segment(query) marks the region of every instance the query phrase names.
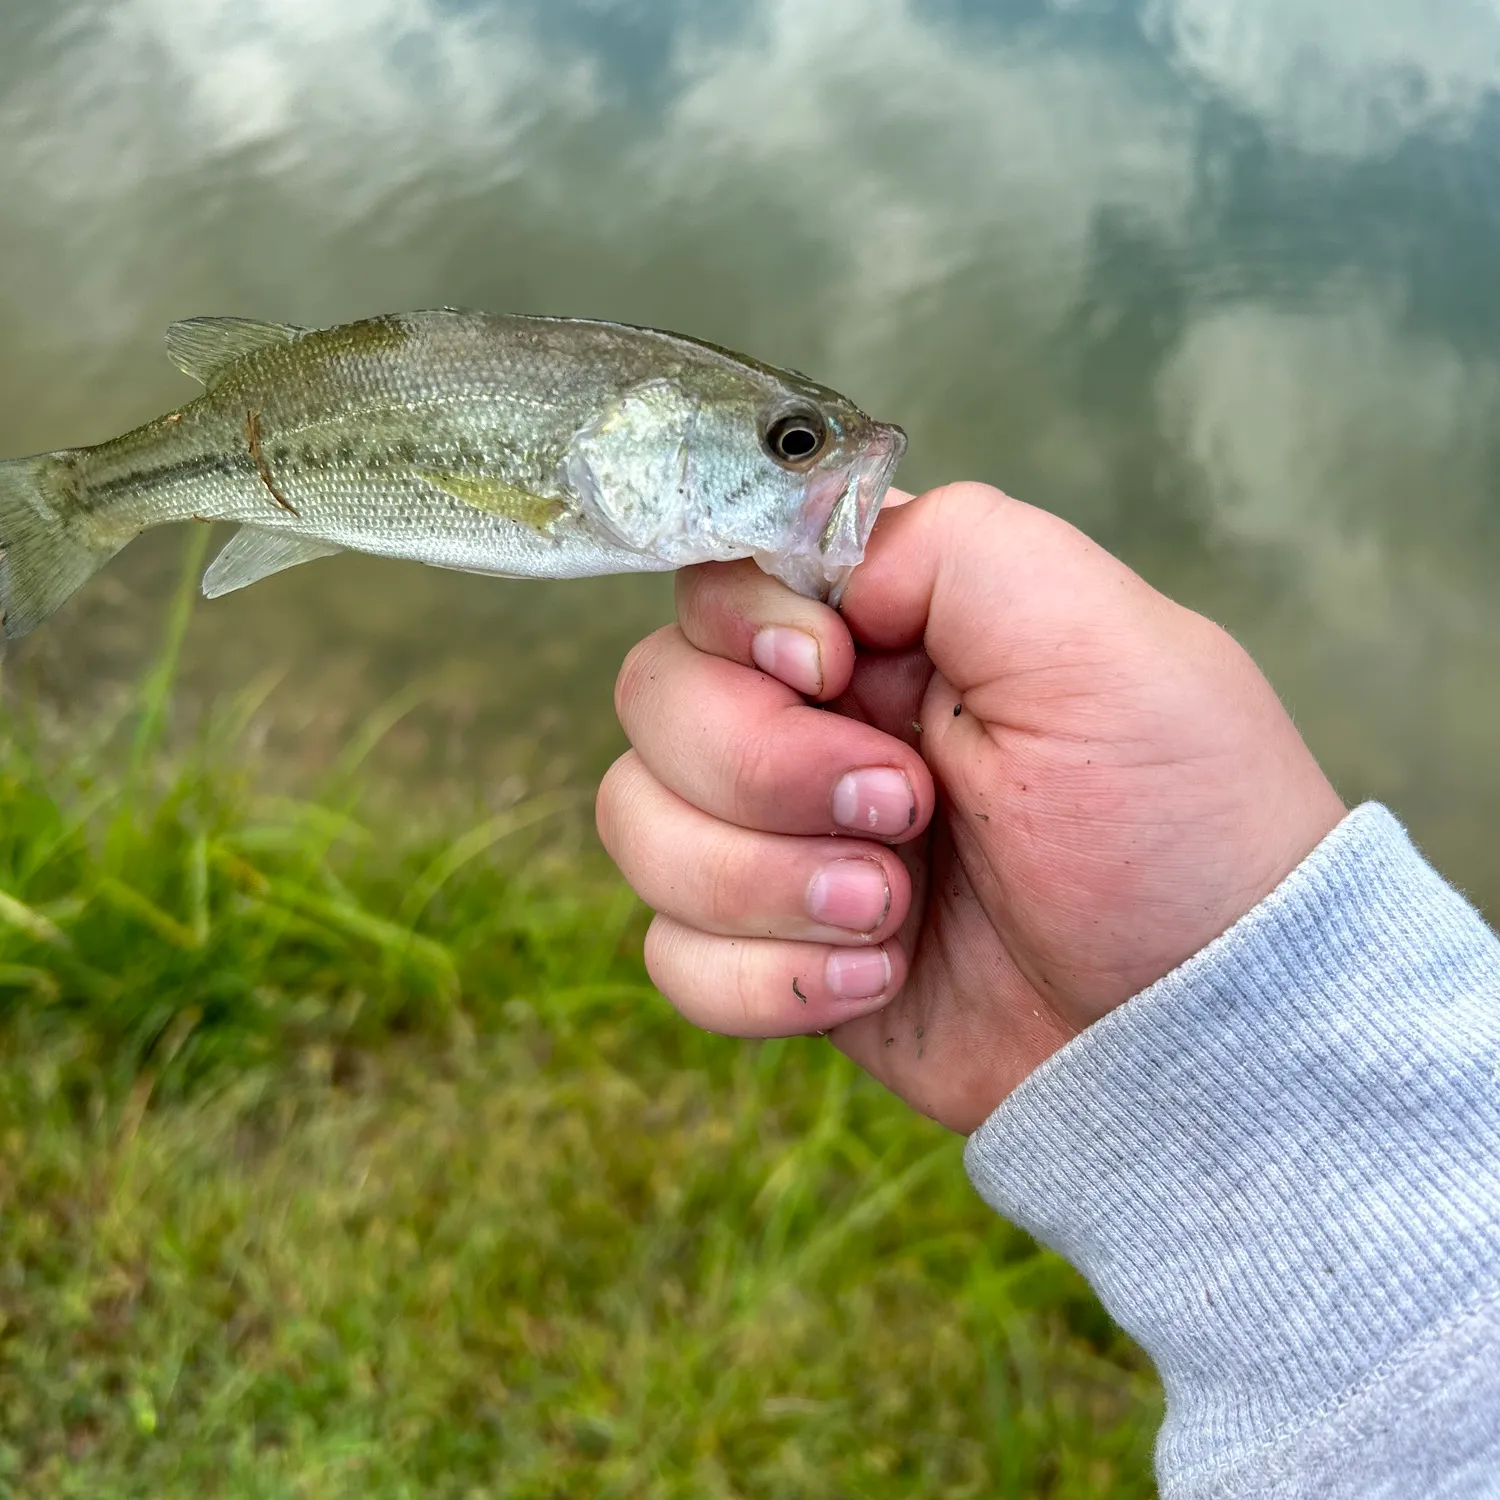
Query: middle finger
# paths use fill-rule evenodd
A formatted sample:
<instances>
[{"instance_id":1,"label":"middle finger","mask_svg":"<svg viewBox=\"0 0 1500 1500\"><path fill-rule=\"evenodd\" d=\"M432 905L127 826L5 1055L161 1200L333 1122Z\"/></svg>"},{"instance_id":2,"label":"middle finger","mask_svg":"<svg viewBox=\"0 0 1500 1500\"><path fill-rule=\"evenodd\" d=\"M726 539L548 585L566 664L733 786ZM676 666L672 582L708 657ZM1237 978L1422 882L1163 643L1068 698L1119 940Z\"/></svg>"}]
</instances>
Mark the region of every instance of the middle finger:
<instances>
[{"instance_id":1,"label":"middle finger","mask_svg":"<svg viewBox=\"0 0 1500 1500\"><path fill-rule=\"evenodd\" d=\"M859 720L811 707L790 688L758 671L697 651L674 625L643 640L627 657L617 684L616 702L622 725L645 764L659 781L705 813L743 827L788 834L851 833L885 842L901 842L923 832L934 806L934 789L927 766L912 748Z\"/></svg>"}]
</instances>

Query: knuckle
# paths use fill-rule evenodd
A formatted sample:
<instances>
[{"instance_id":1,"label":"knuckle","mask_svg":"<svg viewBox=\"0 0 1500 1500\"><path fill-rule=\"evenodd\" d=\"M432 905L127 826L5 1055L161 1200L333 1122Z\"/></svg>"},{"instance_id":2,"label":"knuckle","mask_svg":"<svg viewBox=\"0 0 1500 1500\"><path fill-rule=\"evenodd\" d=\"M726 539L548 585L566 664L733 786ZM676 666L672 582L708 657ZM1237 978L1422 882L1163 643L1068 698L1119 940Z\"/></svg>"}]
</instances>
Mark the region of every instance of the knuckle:
<instances>
[{"instance_id":1,"label":"knuckle","mask_svg":"<svg viewBox=\"0 0 1500 1500\"><path fill-rule=\"evenodd\" d=\"M676 596L679 603L697 607L712 606L716 594L722 594L726 585L732 583L742 566L742 561L697 563L679 570L676 576Z\"/></svg>"},{"instance_id":2,"label":"knuckle","mask_svg":"<svg viewBox=\"0 0 1500 1500\"><path fill-rule=\"evenodd\" d=\"M644 672L644 658L647 642L642 641L632 647L624 659L616 678L614 693L614 705L617 718L623 726L627 726L629 711L637 695Z\"/></svg>"},{"instance_id":3,"label":"knuckle","mask_svg":"<svg viewBox=\"0 0 1500 1500\"><path fill-rule=\"evenodd\" d=\"M752 1036L765 1034L767 1012L765 965L757 962L756 945L742 940L709 936L659 915L648 929L644 946L646 968L655 987L686 1020L703 1030L720 1035Z\"/></svg>"},{"instance_id":4,"label":"knuckle","mask_svg":"<svg viewBox=\"0 0 1500 1500\"><path fill-rule=\"evenodd\" d=\"M637 772L639 758L633 750L619 757L607 770L600 782L595 801L595 817L596 829L606 851L617 864L621 863L619 855L626 834L625 819L628 802L627 786Z\"/></svg>"},{"instance_id":5,"label":"knuckle","mask_svg":"<svg viewBox=\"0 0 1500 1500\"><path fill-rule=\"evenodd\" d=\"M677 570L674 582L674 595L676 608L681 622L685 623L684 617L696 615L701 601L703 584L708 576L706 570L708 565L696 564Z\"/></svg>"},{"instance_id":6,"label":"knuckle","mask_svg":"<svg viewBox=\"0 0 1500 1500\"><path fill-rule=\"evenodd\" d=\"M764 814L784 809L788 803L784 755L785 735L767 726L744 738L736 747L736 763L733 774L733 802L737 821L760 821Z\"/></svg>"},{"instance_id":7,"label":"knuckle","mask_svg":"<svg viewBox=\"0 0 1500 1500\"><path fill-rule=\"evenodd\" d=\"M649 977L654 987L678 1010L684 1009L677 999L677 974L673 954L674 945L672 923L658 914L649 924L643 943L643 960Z\"/></svg>"},{"instance_id":8,"label":"knuckle","mask_svg":"<svg viewBox=\"0 0 1500 1500\"><path fill-rule=\"evenodd\" d=\"M750 637L756 623L754 605L761 581L771 581L752 560L744 559L723 563L702 564L678 573L677 602L679 623L688 641L701 650L735 661L748 661Z\"/></svg>"},{"instance_id":9,"label":"knuckle","mask_svg":"<svg viewBox=\"0 0 1500 1500\"><path fill-rule=\"evenodd\" d=\"M979 481L958 481L942 486L933 492L934 503L942 523L966 534L973 527L985 528L1002 511L1015 505L1001 490Z\"/></svg>"},{"instance_id":10,"label":"knuckle","mask_svg":"<svg viewBox=\"0 0 1500 1500\"><path fill-rule=\"evenodd\" d=\"M712 951L714 941L666 916L657 915L648 928L643 948L644 962L653 985L684 1019L706 1031L726 1033L733 1029L725 1020L739 1009L731 985L718 982L719 955Z\"/></svg>"},{"instance_id":11,"label":"knuckle","mask_svg":"<svg viewBox=\"0 0 1500 1500\"><path fill-rule=\"evenodd\" d=\"M743 941L730 940L730 973L726 991L729 1003L722 1020L735 1034L752 1036L761 1034L765 1030L766 1009L766 977L763 964L754 961L758 956L757 945Z\"/></svg>"},{"instance_id":12,"label":"knuckle","mask_svg":"<svg viewBox=\"0 0 1500 1500\"><path fill-rule=\"evenodd\" d=\"M651 695L661 664L661 648L666 638L676 630L676 626L667 626L651 634L631 648L624 659L616 679L614 698L616 714L628 733L633 710Z\"/></svg>"},{"instance_id":13,"label":"knuckle","mask_svg":"<svg viewBox=\"0 0 1500 1500\"><path fill-rule=\"evenodd\" d=\"M699 883L698 900L702 902L707 917L718 924L733 924L747 916L746 903L748 884L741 854L732 840L701 851L695 872Z\"/></svg>"}]
</instances>

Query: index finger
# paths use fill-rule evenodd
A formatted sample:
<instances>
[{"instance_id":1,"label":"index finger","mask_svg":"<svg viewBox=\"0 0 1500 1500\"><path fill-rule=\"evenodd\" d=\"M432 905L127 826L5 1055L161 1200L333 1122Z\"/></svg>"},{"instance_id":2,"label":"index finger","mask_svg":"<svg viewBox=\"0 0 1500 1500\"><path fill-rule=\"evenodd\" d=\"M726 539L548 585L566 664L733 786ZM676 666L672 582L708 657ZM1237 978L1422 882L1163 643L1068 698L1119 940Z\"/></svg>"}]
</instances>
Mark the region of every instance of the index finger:
<instances>
[{"instance_id":1,"label":"index finger","mask_svg":"<svg viewBox=\"0 0 1500 1500\"><path fill-rule=\"evenodd\" d=\"M734 562L703 564L681 570L676 576L676 599L679 625L690 642L702 652L758 668L813 700L827 701L846 691L854 668L855 650L847 625L835 609L793 592L749 559ZM913 497L895 489L887 491L882 510L905 504Z\"/></svg>"},{"instance_id":2,"label":"index finger","mask_svg":"<svg viewBox=\"0 0 1500 1500\"><path fill-rule=\"evenodd\" d=\"M847 627L837 612L824 603L799 595L765 572L751 559L733 562L702 564L679 571L676 581L678 623L690 643L703 653L757 668L809 698L820 701L836 698L848 685L854 662L854 646Z\"/></svg>"}]
</instances>

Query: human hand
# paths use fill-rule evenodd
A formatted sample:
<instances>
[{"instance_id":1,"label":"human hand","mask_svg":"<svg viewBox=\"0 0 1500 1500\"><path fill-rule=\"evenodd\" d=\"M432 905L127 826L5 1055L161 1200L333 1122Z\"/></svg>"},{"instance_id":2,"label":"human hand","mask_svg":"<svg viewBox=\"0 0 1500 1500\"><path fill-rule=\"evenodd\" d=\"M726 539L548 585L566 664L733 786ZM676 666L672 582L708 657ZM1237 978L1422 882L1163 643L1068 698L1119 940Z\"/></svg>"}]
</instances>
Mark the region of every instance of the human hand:
<instances>
[{"instance_id":1,"label":"human hand","mask_svg":"<svg viewBox=\"0 0 1500 1500\"><path fill-rule=\"evenodd\" d=\"M678 574L678 620L632 650L617 681L617 708L632 747L600 785L597 822L606 847L656 916L645 940L649 972L684 1016L711 1030L754 1037L820 1032L897 1094L952 1129L969 1132L1052 1051L1217 937L1278 884L1341 818L1345 810L1264 677L1225 631L1169 600L1065 522L976 483L941 488L883 514L837 611L795 595L750 563L703 565Z\"/></svg>"}]
</instances>

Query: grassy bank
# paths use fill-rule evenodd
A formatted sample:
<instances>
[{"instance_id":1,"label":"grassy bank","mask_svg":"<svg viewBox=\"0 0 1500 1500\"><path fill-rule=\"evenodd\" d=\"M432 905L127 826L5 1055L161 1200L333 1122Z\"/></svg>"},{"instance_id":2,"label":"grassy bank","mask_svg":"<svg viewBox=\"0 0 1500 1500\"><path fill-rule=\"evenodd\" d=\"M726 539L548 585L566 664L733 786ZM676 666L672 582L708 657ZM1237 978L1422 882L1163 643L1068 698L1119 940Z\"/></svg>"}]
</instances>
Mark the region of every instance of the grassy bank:
<instances>
[{"instance_id":1,"label":"grassy bank","mask_svg":"<svg viewBox=\"0 0 1500 1500\"><path fill-rule=\"evenodd\" d=\"M190 753L160 749L175 632L137 716L88 742L41 737L10 723L0 752L0 1495L74 1497L1052 1496L1145 1496L1157 1397L1152 1377L1067 1268L990 1215L965 1183L957 1140L915 1118L815 1040L751 1046L692 1033L650 991L638 959L642 913L580 835L588 804L556 795L421 817L360 801L360 744L305 801L259 794L241 749L245 709L224 712Z\"/></svg>"}]
</instances>

